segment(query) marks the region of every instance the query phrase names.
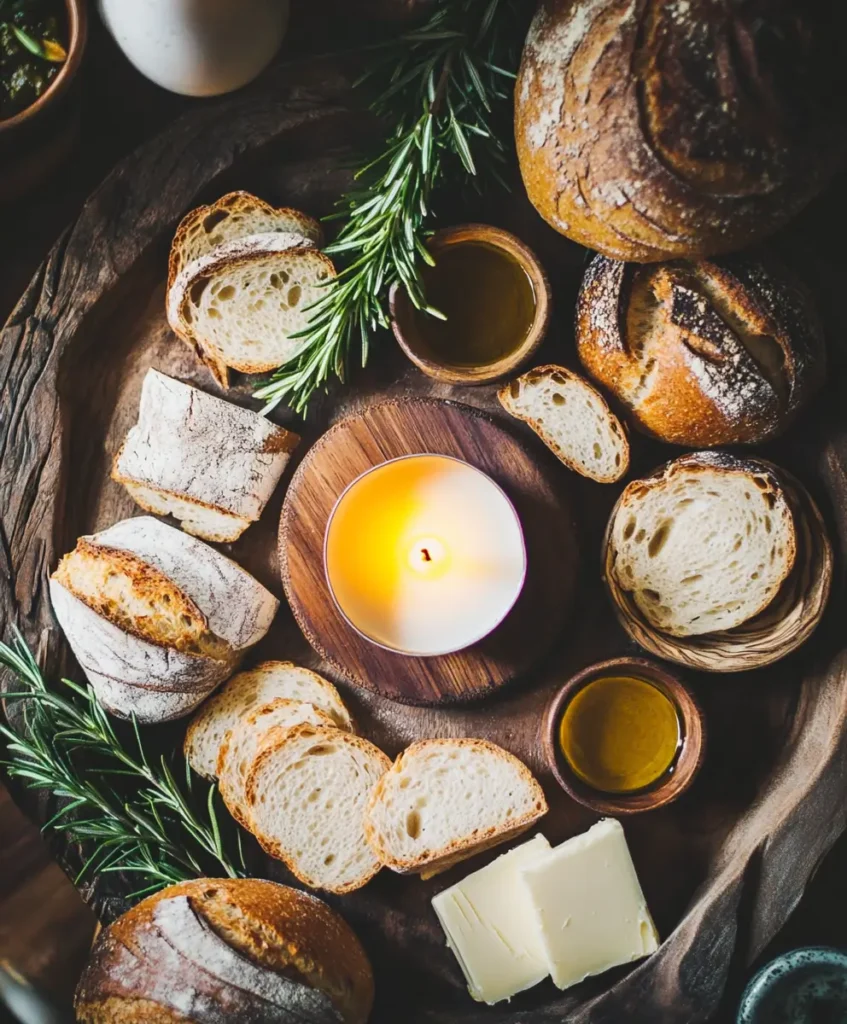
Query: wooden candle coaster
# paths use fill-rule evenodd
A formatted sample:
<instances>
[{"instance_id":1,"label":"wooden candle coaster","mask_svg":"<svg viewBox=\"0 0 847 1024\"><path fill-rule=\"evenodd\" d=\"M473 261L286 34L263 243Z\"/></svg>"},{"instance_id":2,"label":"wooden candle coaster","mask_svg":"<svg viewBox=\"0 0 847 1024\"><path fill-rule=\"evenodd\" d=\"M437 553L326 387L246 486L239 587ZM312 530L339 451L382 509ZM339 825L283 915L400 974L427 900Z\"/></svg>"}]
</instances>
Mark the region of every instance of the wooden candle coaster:
<instances>
[{"instance_id":1,"label":"wooden candle coaster","mask_svg":"<svg viewBox=\"0 0 847 1024\"><path fill-rule=\"evenodd\" d=\"M569 611L576 582L578 556L571 514L556 479L555 469L537 463L516 440L484 414L461 404L422 399L381 403L334 426L309 450L289 486L282 512L279 538L281 575L288 600L306 639L339 676L392 700L415 705L442 705L481 698L531 671L553 646ZM527 582L516 604L502 624L483 641L462 651L438 657L413 657L382 649L358 634L343 618L333 602L324 573L323 550L327 521L340 494L358 475L390 459L420 453L441 454L463 459L492 477L510 497L522 521L528 558Z\"/></svg>"}]
</instances>

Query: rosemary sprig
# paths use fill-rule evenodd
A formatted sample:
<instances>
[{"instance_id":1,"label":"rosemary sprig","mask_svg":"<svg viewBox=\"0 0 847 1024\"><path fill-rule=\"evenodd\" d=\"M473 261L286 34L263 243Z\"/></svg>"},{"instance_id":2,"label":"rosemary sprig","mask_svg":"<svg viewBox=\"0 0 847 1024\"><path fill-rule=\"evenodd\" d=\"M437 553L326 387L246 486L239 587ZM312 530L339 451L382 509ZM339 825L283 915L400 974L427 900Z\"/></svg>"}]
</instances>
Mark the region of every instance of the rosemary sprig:
<instances>
[{"instance_id":1,"label":"rosemary sprig","mask_svg":"<svg viewBox=\"0 0 847 1024\"><path fill-rule=\"evenodd\" d=\"M483 171L498 177L508 151L497 130L497 118L508 112L520 41L520 0L441 0L425 24L379 50L365 79L377 97L371 108L395 125L381 153L357 171L358 188L341 197L337 218L345 221L334 243L325 251L348 262L311 310L298 355L281 367L256 395L266 401L265 413L287 398L295 411L304 412L312 395L333 373L343 381L354 348L360 344L362 366L367 362L371 332L389 325L385 297L392 284L403 283L416 307L441 315L427 305L420 277L421 263L433 263L424 245L431 230L432 195L449 181L477 180Z\"/></svg>"},{"instance_id":2,"label":"rosemary sprig","mask_svg":"<svg viewBox=\"0 0 847 1024\"><path fill-rule=\"evenodd\" d=\"M164 756L155 767L147 757L137 725L133 720L135 754L125 747L91 690L63 678L62 683L70 691L67 697L49 689L33 655L18 632L12 646L0 642L0 665L16 675L21 688L3 695L6 700L24 700L25 727L20 734L0 724L0 734L6 738L10 760L5 763L11 777L22 779L29 788L47 790L65 802L44 827L63 831L92 851L82 866L77 881L94 872L125 872L141 876L147 884L132 896L143 895L179 881L222 870L229 877L244 876L239 837L237 859L225 849L215 807L215 786L211 786L205 799L195 800L192 774L187 764L185 785L179 785ZM108 784L109 777L121 781L123 786Z\"/></svg>"}]
</instances>

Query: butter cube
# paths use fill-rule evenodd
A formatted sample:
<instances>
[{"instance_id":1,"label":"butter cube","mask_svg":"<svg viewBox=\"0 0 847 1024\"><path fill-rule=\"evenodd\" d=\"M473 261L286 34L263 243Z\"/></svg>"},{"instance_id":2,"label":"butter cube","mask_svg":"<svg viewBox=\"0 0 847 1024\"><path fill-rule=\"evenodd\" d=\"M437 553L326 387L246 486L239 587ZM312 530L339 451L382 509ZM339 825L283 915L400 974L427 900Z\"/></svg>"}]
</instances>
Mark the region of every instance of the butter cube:
<instances>
[{"instance_id":1,"label":"butter cube","mask_svg":"<svg viewBox=\"0 0 847 1024\"><path fill-rule=\"evenodd\" d=\"M648 910L620 823L612 819L605 819L531 863L521 865L519 872L527 901L534 915L547 967L555 984L562 990L588 977L654 953L659 946L659 937Z\"/></svg>"},{"instance_id":2,"label":"butter cube","mask_svg":"<svg viewBox=\"0 0 847 1024\"><path fill-rule=\"evenodd\" d=\"M455 955L467 980L470 993L474 999L491 1004L506 999L533 986L548 976L549 968L531 902L519 877L521 870L550 855L550 845L542 834L503 855L438 895L431 902L447 937L447 944Z\"/></svg>"}]
</instances>

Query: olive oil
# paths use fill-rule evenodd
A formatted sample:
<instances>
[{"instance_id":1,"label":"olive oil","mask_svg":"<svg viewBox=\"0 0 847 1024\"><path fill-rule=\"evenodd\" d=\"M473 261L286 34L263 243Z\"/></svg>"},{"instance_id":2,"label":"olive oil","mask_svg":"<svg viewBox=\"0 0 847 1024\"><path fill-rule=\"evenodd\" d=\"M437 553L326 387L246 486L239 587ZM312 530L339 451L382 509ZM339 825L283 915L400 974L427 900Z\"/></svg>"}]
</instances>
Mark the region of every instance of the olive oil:
<instances>
[{"instance_id":1,"label":"olive oil","mask_svg":"<svg viewBox=\"0 0 847 1024\"><path fill-rule=\"evenodd\" d=\"M586 784L599 791L609 793L629 793L648 788L668 773L675 763L682 741L680 718L675 704L660 688L645 680L633 677L606 677L593 680L580 689L566 706L560 723L559 739L562 752L574 773Z\"/></svg>"},{"instance_id":2,"label":"olive oil","mask_svg":"<svg viewBox=\"0 0 847 1024\"><path fill-rule=\"evenodd\" d=\"M436 266L424 268L423 278L427 302L445 315L446 321L417 310L415 320L420 338L430 351L431 358L446 365L461 367L473 367L490 365L509 355L524 342L532 327L536 310L536 296L529 276L517 260L500 247L477 241L467 241L447 246L436 254Z\"/></svg>"}]
</instances>

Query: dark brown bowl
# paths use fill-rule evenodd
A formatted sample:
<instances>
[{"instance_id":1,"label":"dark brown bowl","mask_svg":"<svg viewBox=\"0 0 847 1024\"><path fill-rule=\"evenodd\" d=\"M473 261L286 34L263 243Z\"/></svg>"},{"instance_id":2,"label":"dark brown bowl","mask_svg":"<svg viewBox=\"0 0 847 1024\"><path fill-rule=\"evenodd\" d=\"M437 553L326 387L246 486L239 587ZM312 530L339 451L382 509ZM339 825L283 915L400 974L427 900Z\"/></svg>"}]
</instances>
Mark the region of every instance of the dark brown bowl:
<instances>
[{"instance_id":1,"label":"dark brown bowl","mask_svg":"<svg viewBox=\"0 0 847 1024\"><path fill-rule=\"evenodd\" d=\"M65 0L69 34L67 50L69 55L59 73L46 90L34 103L12 117L0 120L0 202L17 198L44 181L65 158L73 146L78 134L79 118L73 93L87 38L87 13L85 0Z\"/></svg>"},{"instance_id":2,"label":"dark brown bowl","mask_svg":"<svg viewBox=\"0 0 847 1024\"><path fill-rule=\"evenodd\" d=\"M578 802L600 814L615 816L627 815L655 809L668 804L680 797L691 785L703 762L706 744L705 723L700 707L687 687L658 664L642 658L618 658L591 665L567 681L554 696L547 709L542 726L542 740L547 760L559 784ZM558 744L558 727L567 705L577 692L590 682L609 675L629 675L651 682L673 701L681 718L682 744L673 769L649 789L623 794L607 794L591 788L572 771Z\"/></svg>"},{"instance_id":3,"label":"dark brown bowl","mask_svg":"<svg viewBox=\"0 0 847 1024\"><path fill-rule=\"evenodd\" d=\"M396 284L391 288L389 300L393 333L405 354L427 375L446 383L462 385L480 385L500 380L514 373L526 363L542 342L548 328L551 308L551 288L543 267L534 253L517 237L499 228L482 224L468 224L445 229L436 233L426 247L435 256L449 246L470 242L482 242L502 249L518 262L530 279L535 294L536 306L534 319L526 338L516 349L497 361L477 366L459 366L446 363L434 355L421 337L416 325L416 311L404 286Z\"/></svg>"}]
</instances>

